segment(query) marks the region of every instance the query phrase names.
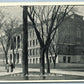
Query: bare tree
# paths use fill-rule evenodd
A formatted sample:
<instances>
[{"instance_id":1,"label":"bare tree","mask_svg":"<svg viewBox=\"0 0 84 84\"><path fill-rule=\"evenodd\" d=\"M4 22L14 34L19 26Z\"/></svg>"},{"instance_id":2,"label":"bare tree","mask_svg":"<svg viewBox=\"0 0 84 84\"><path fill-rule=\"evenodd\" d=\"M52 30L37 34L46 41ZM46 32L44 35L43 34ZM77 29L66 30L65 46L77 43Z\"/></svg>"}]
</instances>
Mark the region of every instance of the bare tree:
<instances>
[{"instance_id":1,"label":"bare tree","mask_svg":"<svg viewBox=\"0 0 84 84\"><path fill-rule=\"evenodd\" d=\"M14 18L15 19L11 18L9 19L6 20L6 18L3 25L4 26L0 29L2 29L4 35L2 37L1 35L0 41L3 48L4 54L5 54L6 64L8 64L8 51L10 47L11 41L14 34L14 30L13 32L14 28L16 28L16 27L18 23L18 21Z\"/></svg>"},{"instance_id":2,"label":"bare tree","mask_svg":"<svg viewBox=\"0 0 84 84\"><path fill-rule=\"evenodd\" d=\"M33 25L33 27L35 31L36 35L40 45L40 51L41 65L41 72L43 76L45 73L45 55L44 55L46 51L46 49L47 51L49 47L52 41L52 40L54 37L56 33L56 31L63 21L66 15L70 12L73 7L71 6L67 6L67 5L65 6L61 5L63 6L58 5L56 6L28 6L28 9L27 14L29 18ZM38 22L40 25L40 27L38 27ZM48 57L47 58L48 60Z\"/></svg>"}]
</instances>

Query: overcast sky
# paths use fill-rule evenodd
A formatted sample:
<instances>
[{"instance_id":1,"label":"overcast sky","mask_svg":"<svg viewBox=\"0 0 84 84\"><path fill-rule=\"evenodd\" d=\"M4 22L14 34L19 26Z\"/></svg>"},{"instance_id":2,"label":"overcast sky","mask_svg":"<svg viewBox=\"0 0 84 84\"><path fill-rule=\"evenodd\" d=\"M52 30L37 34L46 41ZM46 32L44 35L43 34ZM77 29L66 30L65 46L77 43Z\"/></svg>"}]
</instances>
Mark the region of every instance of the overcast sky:
<instances>
[{"instance_id":1,"label":"overcast sky","mask_svg":"<svg viewBox=\"0 0 84 84\"><path fill-rule=\"evenodd\" d=\"M22 20L22 7L18 6L4 6L6 7L2 6L4 7L0 7L5 13L6 15L7 13L9 17L14 17L20 20L21 22Z\"/></svg>"},{"instance_id":2,"label":"overcast sky","mask_svg":"<svg viewBox=\"0 0 84 84\"><path fill-rule=\"evenodd\" d=\"M18 6L4 6L6 7L2 6L4 7L0 7L3 11L4 10L5 13L8 13L8 16L11 17L15 17L21 21L22 21L22 7ZM77 6L77 9L75 9L79 12L76 12L80 15L84 16L84 6Z\"/></svg>"},{"instance_id":3,"label":"overcast sky","mask_svg":"<svg viewBox=\"0 0 84 84\"><path fill-rule=\"evenodd\" d=\"M18 6L1 6L0 9L2 9L5 13L6 14L10 17L13 17L19 19L19 22L20 20L22 24L22 10L23 12L22 7ZM84 6L77 6L77 10L76 8L78 14L84 16Z\"/></svg>"}]
</instances>

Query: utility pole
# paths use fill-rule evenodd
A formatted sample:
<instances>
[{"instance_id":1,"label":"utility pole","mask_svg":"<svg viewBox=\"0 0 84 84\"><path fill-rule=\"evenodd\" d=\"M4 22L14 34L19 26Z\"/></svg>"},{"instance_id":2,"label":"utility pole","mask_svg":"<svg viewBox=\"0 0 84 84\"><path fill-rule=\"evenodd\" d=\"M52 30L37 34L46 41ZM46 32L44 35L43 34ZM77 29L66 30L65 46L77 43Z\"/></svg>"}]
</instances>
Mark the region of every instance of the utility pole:
<instances>
[{"instance_id":1,"label":"utility pole","mask_svg":"<svg viewBox=\"0 0 84 84\"><path fill-rule=\"evenodd\" d=\"M28 28L26 27L28 27L27 23L28 25L27 18L27 6L23 6L23 43L22 56L22 65L23 75L25 80L28 80Z\"/></svg>"}]
</instances>

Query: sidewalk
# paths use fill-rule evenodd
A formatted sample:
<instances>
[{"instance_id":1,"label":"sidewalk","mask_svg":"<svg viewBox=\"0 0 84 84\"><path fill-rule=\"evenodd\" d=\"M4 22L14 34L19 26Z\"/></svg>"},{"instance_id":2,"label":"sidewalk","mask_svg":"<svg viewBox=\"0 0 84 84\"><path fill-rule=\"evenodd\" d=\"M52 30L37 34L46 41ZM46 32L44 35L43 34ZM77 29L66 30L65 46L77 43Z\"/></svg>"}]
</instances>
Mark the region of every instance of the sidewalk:
<instances>
[{"instance_id":1,"label":"sidewalk","mask_svg":"<svg viewBox=\"0 0 84 84\"><path fill-rule=\"evenodd\" d=\"M58 69L51 69L51 73L59 74L62 75L62 74L67 75L71 75L80 76L84 76L84 72L76 71L69 71ZM18 74L22 72L22 69L20 68L15 68L13 72L7 72L9 73L5 72L0 72L0 76L11 75L16 74L20 75ZM37 69L29 68L29 73L30 71L33 72L40 72L40 69Z\"/></svg>"}]
</instances>

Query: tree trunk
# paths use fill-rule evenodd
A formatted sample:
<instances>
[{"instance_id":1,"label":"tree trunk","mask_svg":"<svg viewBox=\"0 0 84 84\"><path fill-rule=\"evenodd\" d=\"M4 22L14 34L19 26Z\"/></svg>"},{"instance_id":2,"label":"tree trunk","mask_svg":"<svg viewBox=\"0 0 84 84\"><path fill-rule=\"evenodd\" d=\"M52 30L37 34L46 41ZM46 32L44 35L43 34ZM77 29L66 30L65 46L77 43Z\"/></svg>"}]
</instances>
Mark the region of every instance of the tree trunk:
<instances>
[{"instance_id":1,"label":"tree trunk","mask_svg":"<svg viewBox=\"0 0 84 84\"><path fill-rule=\"evenodd\" d=\"M7 52L5 52L6 64L8 64L8 61Z\"/></svg>"},{"instance_id":2,"label":"tree trunk","mask_svg":"<svg viewBox=\"0 0 84 84\"><path fill-rule=\"evenodd\" d=\"M44 49L42 48L40 48L40 55L41 63L40 61L41 64L40 71L42 75L42 78L45 79L45 75L44 77L45 71L45 62Z\"/></svg>"},{"instance_id":3,"label":"tree trunk","mask_svg":"<svg viewBox=\"0 0 84 84\"><path fill-rule=\"evenodd\" d=\"M22 57L22 63L23 75L25 80L28 80L28 32L27 23L28 25L27 20L27 6L23 6L23 44Z\"/></svg>"},{"instance_id":4,"label":"tree trunk","mask_svg":"<svg viewBox=\"0 0 84 84\"><path fill-rule=\"evenodd\" d=\"M7 53L8 52L5 52L5 56L6 62L5 69L7 69L8 60Z\"/></svg>"},{"instance_id":5,"label":"tree trunk","mask_svg":"<svg viewBox=\"0 0 84 84\"><path fill-rule=\"evenodd\" d=\"M48 55L48 48L46 51L46 55L47 67L47 73L50 73L50 65Z\"/></svg>"},{"instance_id":6,"label":"tree trunk","mask_svg":"<svg viewBox=\"0 0 84 84\"><path fill-rule=\"evenodd\" d=\"M15 59L16 59L14 51L14 46L12 52L13 50L13 59L14 69L15 67Z\"/></svg>"}]
</instances>

